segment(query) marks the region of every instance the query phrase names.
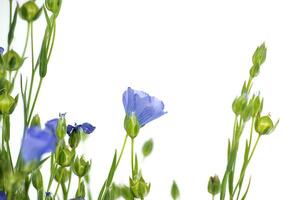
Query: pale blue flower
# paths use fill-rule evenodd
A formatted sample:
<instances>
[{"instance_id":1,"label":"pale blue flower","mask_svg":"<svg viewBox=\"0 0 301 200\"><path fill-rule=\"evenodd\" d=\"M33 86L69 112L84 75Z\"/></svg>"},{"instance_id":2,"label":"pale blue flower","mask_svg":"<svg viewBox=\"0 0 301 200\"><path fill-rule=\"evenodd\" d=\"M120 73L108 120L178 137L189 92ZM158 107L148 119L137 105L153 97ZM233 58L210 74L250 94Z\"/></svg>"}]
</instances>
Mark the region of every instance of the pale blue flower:
<instances>
[{"instance_id":1,"label":"pale blue flower","mask_svg":"<svg viewBox=\"0 0 301 200\"><path fill-rule=\"evenodd\" d=\"M56 125L55 120L51 120L46 123L45 128L46 129L42 129L39 127L32 127L27 129L23 139L22 144L21 150L23 159L26 163L32 161L39 161L41 158L43 154L50 152L54 152L56 147L56 142L57 140L55 131L56 129Z\"/></svg>"},{"instance_id":2,"label":"pale blue flower","mask_svg":"<svg viewBox=\"0 0 301 200\"><path fill-rule=\"evenodd\" d=\"M133 90L133 89L129 87L123 94L123 103L125 111L128 116L135 114L138 119L140 127L142 127L146 124L153 120L158 118L166 113L164 110L164 103L160 100L142 91Z\"/></svg>"}]
</instances>

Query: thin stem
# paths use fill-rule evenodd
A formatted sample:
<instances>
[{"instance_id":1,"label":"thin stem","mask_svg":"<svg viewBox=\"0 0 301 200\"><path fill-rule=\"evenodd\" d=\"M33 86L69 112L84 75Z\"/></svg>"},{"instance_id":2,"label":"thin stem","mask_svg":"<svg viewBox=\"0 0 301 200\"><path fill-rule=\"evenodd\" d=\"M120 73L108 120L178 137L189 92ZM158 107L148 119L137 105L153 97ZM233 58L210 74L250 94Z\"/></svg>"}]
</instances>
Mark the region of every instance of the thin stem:
<instances>
[{"instance_id":1,"label":"thin stem","mask_svg":"<svg viewBox=\"0 0 301 200\"><path fill-rule=\"evenodd\" d=\"M33 112L36 104L37 100L41 87L43 79L44 78L40 78L40 79L37 91L34 98L33 104L31 108L29 116L27 120L27 124L29 124L32 117Z\"/></svg>"},{"instance_id":2,"label":"thin stem","mask_svg":"<svg viewBox=\"0 0 301 200\"><path fill-rule=\"evenodd\" d=\"M261 137L261 135L258 135L256 142L252 150L252 152L248 160L248 164L250 162L254 154L256 148Z\"/></svg>"},{"instance_id":3,"label":"thin stem","mask_svg":"<svg viewBox=\"0 0 301 200\"><path fill-rule=\"evenodd\" d=\"M60 184L63 174L64 170L62 169L60 174L56 189L54 194L53 198L54 200L56 196L59 188Z\"/></svg>"},{"instance_id":4,"label":"thin stem","mask_svg":"<svg viewBox=\"0 0 301 200\"><path fill-rule=\"evenodd\" d=\"M212 195L212 200L214 200L214 195Z\"/></svg>"},{"instance_id":5,"label":"thin stem","mask_svg":"<svg viewBox=\"0 0 301 200\"><path fill-rule=\"evenodd\" d=\"M51 166L52 170L51 171L49 180L47 188L47 192L49 192L53 181L54 180L54 176L56 172L57 167L55 165L54 168ZM53 165L52 162L51 165Z\"/></svg>"},{"instance_id":6,"label":"thin stem","mask_svg":"<svg viewBox=\"0 0 301 200\"><path fill-rule=\"evenodd\" d=\"M7 144L7 149L10 162L11 169L14 174L14 168L12 160L11 152L9 142L8 140L6 144Z\"/></svg>"},{"instance_id":7,"label":"thin stem","mask_svg":"<svg viewBox=\"0 0 301 200\"><path fill-rule=\"evenodd\" d=\"M131 162L132 174L133 179L134 177L134 138L132 138L131 141Z\"/></svg>"},{"instance_id":8,"label":"thin stem","mask_svg":"<svg viewBox=\"0 0 301 200\"><path fill-rule=\"evenodd\" d=\"M66 195L64 198L64 200L67 200L70 188L71 184L72 176L72 174L70 170L70 174L68 182L68 186L67 190Z\"/></svg>"},{"instance_id":9,"label":"thin stem","mask_svg":"<svg viewBox=\"0 0 301 200\"><path fill-rule=\"evenodd\" d=\"M32 56L31 54L32 60L32 71L30 85L29 91L27 104L26 106L26 110L29 111L30 101L31 103L31 98L33 87L34 79L35 75L35 71L34 54L34 48L33 31L33 25L34 24L30 23L31 31L31 52ZM26 127L28 124L29 123L26 123ZM28 122L28 120L25 121Z\"/></svg>"},{"instance_id":10,"label":"thin stem","mask_svg":"<svg viewBox=\"0 0 301 200\"><path fill-rule=\"evenodd\" d=\"M121 151L119 155L118 160L116 166L116 170L121 160L121 158L123 154L126 144L128 136L126 133L126 136L125 136Z\"/></svg>"},{"instance_id":11,"label":"thin stem","mask_svg":"<svg viewBox=\"0 0 301 200\"><path fill-rule=\"evenodd\" d=\"M252 143L253 133L255 119L253 116L251 124L250 136L249 141L249 147L250 147Z\"/></svg>"}]
</instances>

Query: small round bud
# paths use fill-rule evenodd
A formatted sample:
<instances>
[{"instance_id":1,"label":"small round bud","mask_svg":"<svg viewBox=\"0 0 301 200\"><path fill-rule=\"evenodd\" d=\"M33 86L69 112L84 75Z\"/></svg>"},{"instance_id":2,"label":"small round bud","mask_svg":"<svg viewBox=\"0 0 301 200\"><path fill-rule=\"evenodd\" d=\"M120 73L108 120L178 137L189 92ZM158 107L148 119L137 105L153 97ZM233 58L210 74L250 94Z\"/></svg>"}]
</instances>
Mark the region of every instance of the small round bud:
<instances>
[{"instance_id":1,"label":"small round bud","mask_svg":"<svg viewBox=\"0 0 301 200\"><path fill-rule=\"evenodd\" d=\"M136 198L144 199L146 197L150 190L150 184L147 184L143 178L142 175L140 178L136 178L132 179L130 177L130 188Z\"/></svg>"},{"instance_id":2,"label":"small round bud","mask_svg":"<svg viewBox=\"0 0 301 200\"><path fill-rule=\"evenodd\" d=\"M247 105L247 99L246 95L242 94L244 95L242 95L234 100L232 104L232 109L235 114L238 115L242 114L244 110Z\"/></svg>"},{"instance_id":3,"label":"small round bud","mask_svg":"<svg viewBox=\"0 0 301 200\"><path fill-rule=\"evenodd\" d=\"M23 64L23 60L19 55L18 53L13 50L10 50L4 54L3 59L4 64L6 69L9 71L15 71L19 69L22 65Z\"/></svg>"},{"instance_id":4,"label":"small round bud","mask_svg":"<svg viewBox=\"0 0 301 200\"><path fill-rule=\"evenodd\" d=\"M76 148L77 148L81 140L81 134L79 133L74 133L70 135L68 142L71 148L75 149Z\"/></svg>"},{"instance_id":5,"label":"small round bud","mask_svg":"<svg viewBox=\"0 0 301 200\"><path fill-rule=\"evenodd\" d=\"M56 181L62 183L64 183L69 180L70 175L70 171L63 167L59 167L57 171L56 170L55 179Z\"/></svg>"},{"instance_id":6,"label":"small round bud","mask_svg":"<svg viewBox=\"0 0 301 200\"><path fill-rule=\"evenodd\" d=\"M266 49L265 44L264 42L263 44L260 45L262 46L257 47L257 48L254 53L252 59L252 61L254 65L258 65L259 66L263 64L266 58L267 47Z\"/></svg>"},{"instance_id":7,"label":"small round bud","mask_svg":"<svg viewBox=\"0 0 301 200\"><path fill-rule=\"evenodd\" d=\"M36 189L37 190L39 191L43 189L43 178L41 173L40 170L35 170L32 175L32 183L33 185Z\"/></svg>"},{"instance_id":8,"label":"small round bud","mask_svg":"<svg viewBox=\"0 0 301 200\"><path fill-rule=\"evenodd\" d=\"M40 118L38 114L37 114L32 118L31 123L30 127L31 126L32 127L37 127L35 126L40 127L41 127L41 125Z\"/></svg>"},{"instance_id":9,"label":"small round bud","mask_svg":"<svg viewBox=\"0 0 301 200\"><path fill-rule=\"evenodd\" d=\"M14 109L16 100L11 96L8 94L2 94L0 97L0 113L3 114L8 114L12 113L13 109Z\"/></svg>"},{"instance_id":10,"label":"small round bud","mask_svg":"<svg viewBox=\"0 0 301 200\"><path fill-rule=\"evenodd\" d=\"M56 162L62 167L65 167L70 166L73 159L75 155L75 152L72 150L70 150L66 147L61 147L63 148L58 148L55 154L56 158Z\"/></svg>"},{"instance_id":11,"label":"small round bud","mask_svg":"<svg viewBox=\"0 0 301 200\"><path fill-rule=\"evenodd\" d=\"M67 128L65 116L64 114L60 114L60 118L58 120L56 132L56 134L59 139L63 139L67 132Z\"/></svg>"},{"instance_id":12,"label":"small round bud","mask_svg":"<svg viewBox=\"0 0 301 200\"><path fill-rule=\"evenodd\" d=\"M40 10L34 1L28 1L22 5L20 9L20 14L21 18L27 21L27 22L31 22L36 20L39 16L41 12L41 8Z\"/></svg>"},{"instance_id":13,"label":"small round bud","mask_svg":"<svg viewBox=\"0 0 301 200\"><path fill-rule=\"evenodd\" d=\"M57 16L59 13L61 7L62 1L63 0L46 0L46 8Z\"/></svg>"},{"instance_id":14,"label":"small round bud","mask_svg":"<svg viewBox=\"0 0 301 200\"><path fill-rule=\"evenodd\" d=\"M77 157L75 160L72 165L72 169L75 175L79 176L77 177L82 177L86 175L89 172L91 164L91 161L87 161L84 157L84 156L79 157L81 158Z\"/></svg>"},{"instance_id":15,"label":"small round bud","mask_svg":"<svg viewBox=\"0 0 301 200\"><path fill-rule=\"evenodd\" d=\"M138 119L135 113L132 113L130 116L126 115L124 122L124 127L128 135L129 136L133 139L138 135L140 127Z\"/></svg>"},{"instance_id":16,"label":"small round bud","mask_svg":"<svg viewBox=\"0 0 301 200\"><path fill-rule=\"evenodd\" d=\"M253 110L252 117L254 117L258 115L260 115L261 112L263 107L263 100L261 100L259 96L256 96L254 100L253 101Z\"/></svg>"},{"instance_id":17,"label":"small round bud","mask_svg":"<svg viewBox=\"0 0 301 200\"><path fill-rule=\"evenodd\" d=\"M267 116L262 116L257 118L255 122L255 129L258 134L262 135L266 135L270 133L274 129L274 125L272 120L271 120L270 116L266 115Z\"/></svg>"},{"instance_id":18,"label":"small round bud","mask_svg":"<svg viewBox=\"0 0 301 200\"><path fill-rule=\"evenodd\" d=\"M213 195L215 195L219 193L220 191L221 184L218 176L216 174L213 178L212 175L209 179L208 186L208 192Z\"/></svg>"}]
</instances>

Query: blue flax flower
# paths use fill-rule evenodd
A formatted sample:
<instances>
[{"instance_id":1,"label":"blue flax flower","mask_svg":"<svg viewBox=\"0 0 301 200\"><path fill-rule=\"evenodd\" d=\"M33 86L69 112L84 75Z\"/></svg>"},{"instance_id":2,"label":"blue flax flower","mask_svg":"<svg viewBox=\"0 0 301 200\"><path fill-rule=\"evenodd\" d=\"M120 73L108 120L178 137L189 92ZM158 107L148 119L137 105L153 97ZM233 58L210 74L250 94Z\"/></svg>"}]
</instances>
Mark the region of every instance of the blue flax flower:
<instances>
[{"instance_id":1,"label":"blue flax flower","mask_svg":"<svg viewBox=\"0 0 301 200\"><path fill-rule=\"evenodd\" d=\"M0 55L2 55L4 51L4 48L2 47L0 47ZM1 199L0 198L0 200L1 200Z\"/></svg>"},{"instance_id":2,"label":"blue flax flower","mask_svg":"<svg viewBox=\"0 0 301 200\"><path fill-rule=\"evenodd\" d=\"M158 118L166 113L164 110L164 103L160 100L142 91L133 90L132 88L128 87L128 88L123 94L123 103L125 111L127 115L128 116L132 116L130 115L135 114L138 120L140 128L141 127L153 120Z\"/></svg>"},{"instance_id":3,"label":"blue flax flower","mask_svg":"<svg viewBox=\"0 0 301 200\"><path fill-rule=\"evenodd\" d=\"M92 133L95 129L97 127L95 127L89 123L84 123L82 124L78 124L80 125L75 124L74 126L70 125L67 126L67 133L70 137L73 133L78 133L82 132L86 134L88 134Z\"/></svg>"},{"instance_id":4,"label":"blue flax flower","mask_svg":"<svg viewBox=\"0 0 301 200\"><path fill-rule=\"evenodd\" d=\"M56 125L55 120L49 120L45 125L45 129L41 129L40 127L32 127L27 129L23 139L22 144L21 150L24 161L27 163L31 161L39 161L41 158L43 154L50 152L54 152L56 147L56 142L57 140L55 131L56 129Z\"/></svg>"},{"instance_id":5,"label":"blue flax flower","mask_svg":"<svg viewBox=\"0 0 301 200\"><path fill-rule=\"evenodd\" d=\"M0 192L0 200L7 200L7 197L5 192L1 191ZM1 47L0 46L0 48L1 48Z\"/></svg>"}]
</instances>

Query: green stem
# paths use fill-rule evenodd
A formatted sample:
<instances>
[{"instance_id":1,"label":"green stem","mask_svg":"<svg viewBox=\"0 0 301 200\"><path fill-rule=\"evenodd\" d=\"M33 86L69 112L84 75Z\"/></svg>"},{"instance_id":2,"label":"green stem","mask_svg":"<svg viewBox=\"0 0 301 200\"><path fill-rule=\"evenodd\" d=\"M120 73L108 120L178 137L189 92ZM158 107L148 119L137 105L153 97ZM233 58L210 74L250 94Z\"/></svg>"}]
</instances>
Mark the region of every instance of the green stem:
<instances>
[{"instance_id":1,"label":"green stem","mask_svg":"<svg viewBox=\"0 0 301 200\"><path fill-rule=\"evenodd\" d=\"M26 107L27 112L28 114L30 103L31 103L31 99L33 87L34 80L35 74L35 70L34 53L34 48L33 31L33 25L34 24L30 23L31 31L31 52L32 56L31 54L32 60L31 58L32 62L32 71L30 85L29 91L27 104ZM26 123L26 126L28 126L28 123ZM28 122L28 120L25 121Z\"/></svg>"},{"instance_id":2,"label":"green stem","mask_svg":"<svg viewBox=\"0 0 301 200\"><path fill-rule=\"evenodd\" d=\"M252 144L253 132L255 119L253 116L251 124L250 136L249 141L249 148Z\"/></svg>"},{"instance_id":3,"label":"green stem","mask_svg":"<svg viewBox=\"0 0 301 200\"><path fill-rule=\"evenodd\" d=\"M50 176L47 188L47 192L49 192L53 181L54 179L55 174L57 169L57 166L54 166L53 161L51 158L51 166L52 164L51 169Z\"/></svg>"},{"instance_id":4,"label":"green stem","mask_svg":"<svg viewBox=\"0 0 301 200\"><path fill-rule=\"evenodd\" d=\"M252 150L252 152L248 160L248 164L250 162L254 154L256 148L261 137L261 135L258 135L256 142Z\"/></svg>"},{"instance_id":5,"label":"green stem","mask_svg":"<svg viewBox=\"0 0 301 200\"><path fill-rule=\"evenodd\" d=\"M212 195L212 200L214 200L214 195Z\"/></svg>"},{"instance_id":6,"label":"green stem","mask_svg":"<svg viewBox=\"0 0 301 200\"><path fill-rule=\"evenodd\" d=\"M72 174L70 170L70 174L68 182L68 186L67 190L66 195L64 198L64 200L67 200L70 189L72 177Z\"/></svg>"},{"instance_id":7,"label":"green stem","mask_svg":"<svg viewBox=\"0 0 301 200\"><path fill-rule=\"evenodd\" d=\"M62 169L60 174L56 189L54 194L53 199L55 199L56 195L57 195L60 184L63 174L64 170Z\"/></svg>"},{"instance_id":8,"label":"green stem","mask_svg":"<svg viewBox=\"0 0 301 200\"><path fill-rule=\"evenodd\" d=\"M132 178L134 178L134 174L135 176L134 171L134 138L131 138L131 164L132 174Z\"/></svg>"},{"instance_id":9,"label":"green stem","mask_svg":"<svg viewBox=\"0 0 301 200\"><path fill-rule=\"evenodd\" d=\"M115 171L116 170L121 160L121 158L123 154L126 144L128 136L126 133L126 136L125 136L121 151L118 158L117 163L115 169L116 167Z\"/></svg>"},{"instance_id":10,"label":"green stem","mask_svg":"<svg viewBox=\"0 0 301 200\"><path fill-rule=\"evenodd\" d=\"M37 100L41 87L43 79L44 78L40 78L40 79L37 91L34 98L33 104L30 110L30 113L27 120L27 124L29 124L31 120L34 109L36 104Z\"/></svg>"}]
</instances>

